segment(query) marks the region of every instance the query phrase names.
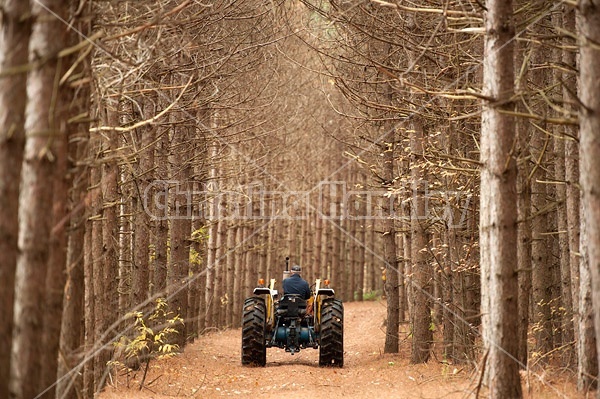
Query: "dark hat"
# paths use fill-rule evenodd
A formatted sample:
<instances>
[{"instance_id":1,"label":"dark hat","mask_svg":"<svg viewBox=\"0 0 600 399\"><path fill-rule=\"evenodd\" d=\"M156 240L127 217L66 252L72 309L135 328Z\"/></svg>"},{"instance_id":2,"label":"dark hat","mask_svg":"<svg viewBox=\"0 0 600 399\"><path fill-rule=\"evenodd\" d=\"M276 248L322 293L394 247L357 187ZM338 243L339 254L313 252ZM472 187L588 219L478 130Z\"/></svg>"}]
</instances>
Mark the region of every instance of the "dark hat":
<instances>
[{"instance_id":1,"label":"dark hat","mask_svg":"<svg viewBox=\"0 0 600 399\"><path fill-rule=\"evenodd\" d=\"M301 268L299 265L294 265L293 267L292 265L291 271L294 272L301 272L302 269Z\"/></svg>"}]
</instances>

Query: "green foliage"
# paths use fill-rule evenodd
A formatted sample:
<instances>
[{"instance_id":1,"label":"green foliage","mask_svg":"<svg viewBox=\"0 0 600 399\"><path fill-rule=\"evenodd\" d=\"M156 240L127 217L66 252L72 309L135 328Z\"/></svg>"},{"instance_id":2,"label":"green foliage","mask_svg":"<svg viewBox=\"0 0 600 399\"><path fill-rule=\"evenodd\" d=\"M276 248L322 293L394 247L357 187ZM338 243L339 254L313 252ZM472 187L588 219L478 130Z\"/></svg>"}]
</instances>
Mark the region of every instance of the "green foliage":
<instances>
[{"instance_id":1,"label":"green foliage","mask_svg":"<svg viewBox=\"0 0 600 399\"><path fill-rule=\"evenodd\" d=\"M202 254L197 251L193 248L190 248L189 262L192 264L201 265L203 257Z\"/></svg>"},{"instance_id":2,"label":"green foliage","mask_svg":"<svg viewBox=\"0 0 600 399\"><path fill-rule=\"evenodd\" d=\"M198 229L192 232L190 240L196 242L200 244L204 244L208 239L209 235L208 230L205 226L203 226Z\"/></svg>"},{"instance_id":3,"label":"green foliage","mask_svg":"<svg viewBox=\"0 0 600 399\"><path fill-rule=\"evenodd\" d=\"M209 236L207 228L204 226L192 232L190 239L190 241L196 242L202 246L207 242ZM203 254L192 247L190 250L190 255L189 260L191 264L201 265L203 258Z\"/></svg>"},{"instance_id":4,"label":"green foliage","mask_svg":"<svg viewBox=\"0 0 600 399\"><path fill-rule=\"evenodd\" d=\"M118 352L124 355L126 364L135 364L145 360L148 362L154 358L160 359L175 356L179 350L179 345L175 344L171 344L173 335L178 334L177 326L183 325L183 319L177 315L173 316L173 313L168 311L168 305L165 299L160 298L155 301L155 306L152 313L145 318L143 312L139 311L129 313L126 317L133 320L135 333L133 338L123 337L115 344Z\"/></svg>"},{"instance_id":5,"label":"green foliage","mask_svg":"<svg viewBox=\"0 0 600 399\"><path fill-rule=\"evenodd\" d=\"M376 301L380 300L382 296L382 292L379 290L374 290L372 291L371 291L363 293L363 301Z\"/></svg>"}]
</instances>

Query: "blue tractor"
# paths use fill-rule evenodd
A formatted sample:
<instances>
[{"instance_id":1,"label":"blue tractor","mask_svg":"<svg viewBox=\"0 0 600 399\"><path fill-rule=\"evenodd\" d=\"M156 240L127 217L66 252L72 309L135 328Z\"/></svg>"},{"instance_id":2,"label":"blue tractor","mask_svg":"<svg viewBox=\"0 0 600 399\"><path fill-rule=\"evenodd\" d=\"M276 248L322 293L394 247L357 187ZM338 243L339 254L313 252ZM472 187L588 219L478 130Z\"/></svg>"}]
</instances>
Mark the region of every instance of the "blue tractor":
<instances>
[{"instance_id":1,"label":"blue tractor","mask_svg":"<svg viewBox=\"0 0 600 399\"><path fill-rule=\"evenodd\" d=\"M334 290L329 287L329 281L317 279L314 286L313 295L308 301L297 295L283 295L279 300L278 291L274 289L275 280L271 279L269 286L265 286L263 280L259 281L259 286L254 289L254 296L247 298L243 304L242 327L242 338L241 359L243 365L264 367L266 363L266 349L272 347L277 347L293 354L307 348L319 349L319 366L326 367L343 367L344 356L343 349L343 321L344 313L342 301L335 298ZM312 314L307 311L311 306L313 310Z\"/></svg>"}]
</instances>

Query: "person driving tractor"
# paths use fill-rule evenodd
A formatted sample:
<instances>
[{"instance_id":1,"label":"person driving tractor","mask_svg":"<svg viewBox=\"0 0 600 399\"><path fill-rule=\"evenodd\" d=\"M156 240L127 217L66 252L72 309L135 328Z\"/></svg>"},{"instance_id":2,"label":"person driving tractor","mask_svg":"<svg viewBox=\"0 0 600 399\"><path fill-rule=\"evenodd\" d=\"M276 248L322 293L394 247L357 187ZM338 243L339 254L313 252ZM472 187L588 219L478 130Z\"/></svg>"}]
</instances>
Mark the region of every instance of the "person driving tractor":
<instances>
[{"instance_id":1,"label":"person driving tractor","mask_svg":"<svg viewBox=\"0 0 600 399\"><path fill-rule=\"evenodd\" d=\"M303 299L307 300L311 297L311 293L310 288L308 282L301 277L301 267L298 265L294 265L291 269L289 277L283 280L283 290L284 294L293 294L300 295Z\"/></svg>"},{"instance_id":2,"label":"person driving tractor","mask_svg":"<svg viewBox=\"0 0 600 399\"><path fill-rule=\"evenodd\" d=\"M307 315L312 314L313 302L312 294L308 282L302 278L300 274L302 270L299 265L293 265L290 271L290 276L282 281L283 286L283 290L284 294L295 294L301 296L302 299L307 300Z\"/></svg>"}]
</instances>

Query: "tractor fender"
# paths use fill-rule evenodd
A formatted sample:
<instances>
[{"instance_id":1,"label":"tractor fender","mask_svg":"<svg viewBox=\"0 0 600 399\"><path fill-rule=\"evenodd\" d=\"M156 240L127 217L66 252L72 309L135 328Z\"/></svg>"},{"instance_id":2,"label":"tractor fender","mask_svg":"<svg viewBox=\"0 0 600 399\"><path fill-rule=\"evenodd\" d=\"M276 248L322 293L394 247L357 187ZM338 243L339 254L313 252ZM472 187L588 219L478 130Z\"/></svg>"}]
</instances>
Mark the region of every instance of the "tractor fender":
<instances>
[{"instance_id":1,"label":"tractor fender","mask_svg":"<svg viewBox=\"0 0 600 399\"><path fill-rule=\"evenodd\" d=\"M334 296L335 293L333 289L331 288L319 288L317 292L317 295L323 295L330 296Z\"/></svg>"}]
</instances>

